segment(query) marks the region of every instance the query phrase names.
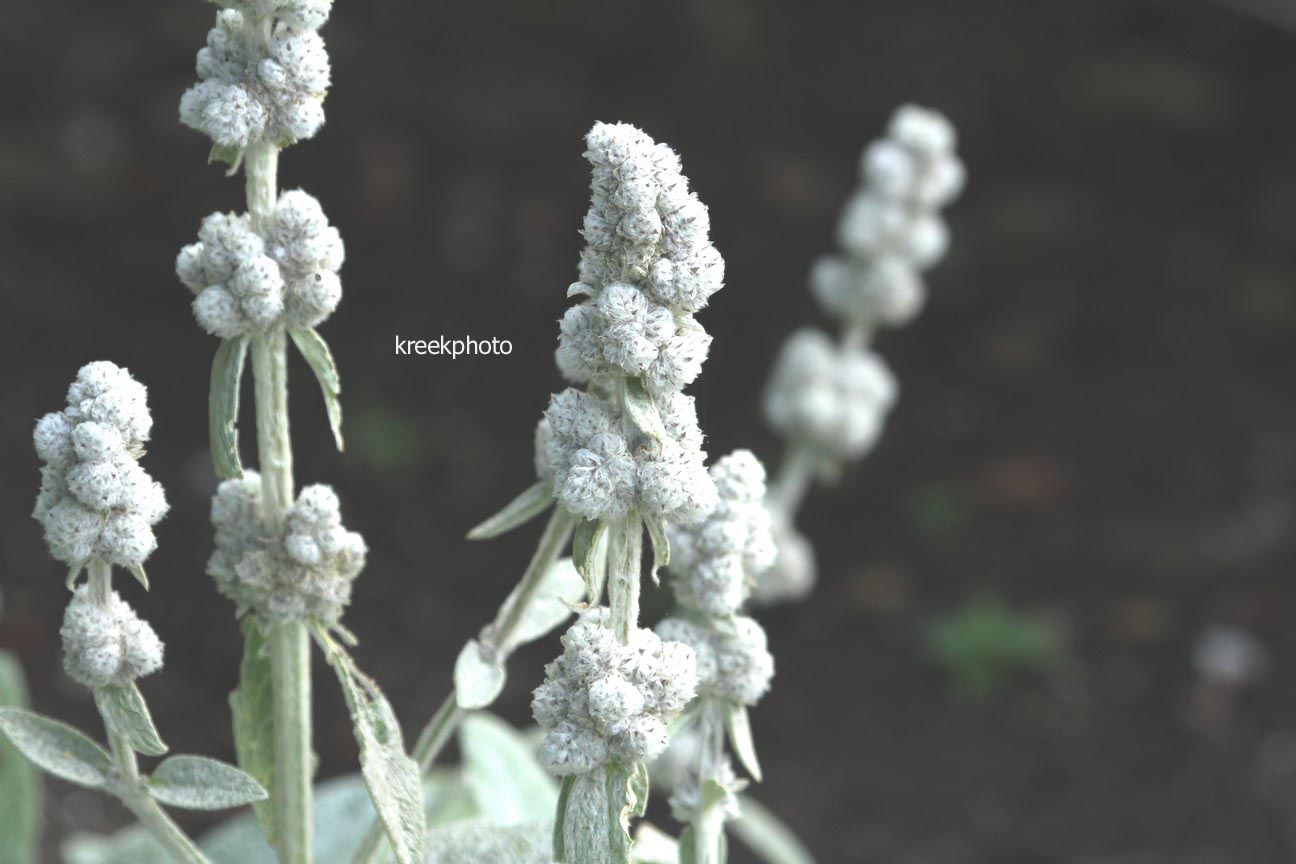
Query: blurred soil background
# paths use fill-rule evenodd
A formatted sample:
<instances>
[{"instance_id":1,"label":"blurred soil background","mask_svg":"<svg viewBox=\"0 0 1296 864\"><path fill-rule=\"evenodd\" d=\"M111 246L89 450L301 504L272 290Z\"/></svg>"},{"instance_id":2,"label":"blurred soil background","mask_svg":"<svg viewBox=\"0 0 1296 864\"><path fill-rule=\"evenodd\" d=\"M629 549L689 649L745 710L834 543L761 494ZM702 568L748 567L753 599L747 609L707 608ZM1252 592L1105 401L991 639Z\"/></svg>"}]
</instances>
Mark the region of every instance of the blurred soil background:
<instances>
[{"instance_id":1,"label":"blurred soil background","mask_svg":"<svg viewBox=\"0 0 1296 864\"><path fill-rule=\"evenodd\" d=\"M342 368L348 451L333 452L317 390L302 362L291 368L298 482L332 482L373 552L346 620L362 641L357 657L386 687L411 738L446 693L456 651L492 613L530 555L538 525L480 545L463 533L531 482L532 427L560 379L550 359L579 248L589 180L580 137L595 119L632 121L680 151L728 263L727 287L699 318L716 340L695 394L712 456L749 446L773 463L780 447L762 423L758 398L774 352L793 325L823 323L804 284L811 260L832 248L836 214L857 181L857 155L904 100L939 107L955 120L972 185L950 212L954 251L931 275L932 301L914 326L879 339L903 391L880 448L836 487L815 492L800 522L818 548L822 584L806 603L764 612L780 673L754 718L768 782L754 793L797 829L822 861L898 864L1276 864L1296 857L1296 281L1296 6L1278 1L1227 7L1197 0L1049 2L678 0L644 3L340 0L326 31L335 77L322 134L284 154L280 182L315 193L347 241L343 306L322 329ZM81 363L111 357L149 385L156 433L145 465L167 487L173 510L160 527L150 594L122 585L167 644L167 668L143 686L172 749L232 758L227 703L241 647L231 609L202 572L210 547L206 393L214 340L198 331L171 262L209 211L242 208L242 183L205 164L208 146L174 119L214 9L198 0L102 3L44 0L0 7L0 395L0 646L22 656L39 710L99 730L90 698L61 673L57 631L67 595L29 514L39 479L29 437L34 418L56 408ZM322 777L352 770L355 754L343 703L321 665L316 697ZM122 824L122 812L103 797L54 784L47 840ZM509 357L394 357L396 336L509 338ZM518 656L498 711L521 723L551 641ZM1022 673L1001 647L1025 628L1054 646ZM932 663L932 626L949 667Z\"/></svg>"}]
</instances>

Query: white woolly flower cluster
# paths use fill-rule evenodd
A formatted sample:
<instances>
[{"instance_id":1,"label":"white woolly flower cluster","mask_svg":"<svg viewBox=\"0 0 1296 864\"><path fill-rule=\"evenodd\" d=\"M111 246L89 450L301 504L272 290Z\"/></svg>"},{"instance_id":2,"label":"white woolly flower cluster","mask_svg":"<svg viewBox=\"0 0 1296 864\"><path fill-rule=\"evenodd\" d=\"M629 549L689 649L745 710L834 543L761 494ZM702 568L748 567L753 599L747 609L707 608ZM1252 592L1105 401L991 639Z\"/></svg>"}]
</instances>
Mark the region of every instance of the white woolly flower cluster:
<instances>
[{"instance_id":1,"label":"white woolly flower cluster","mask_svg":"<svg viewBox=\"0 0 1296 864\"><path fill-rule=\"evenodd\" d=\"M773 564L756 583L752 592L752 602L761 605L769 605L801 599L810 593L817 579L817 569L813 546L806 537L790 525L788 517L774 514L773 535L777 553Z\"/></svg>"},{"instance_id":2,"label":"white woolly flower cluster","mask_svg":"<svg viewBox=\"0 0 1296 864\"><path fill-rule=\"evenodd\" d=\"M955 153L956 132L946 118L935 112L907 104L894 113L885 137L867 146L861 159L862 186L845 208L839 224L838 236L845 255L823 257L812 267L811 288L827 313L851 323L907 324L922 308L926 291L920 273L941 260L948 247L948 230L938 212L961 192L965 179L965 169Z\"/></svg>"},{"instance_id":3,"label":"white woolly flower cluster","mask_svg":"<svg viewBox=\"0 0 1296 864\"><path fill-rule=\"evenodd\" d=\"M671 526L670 533L672 587L677 599L683 606L715 616L729 615L737 611L746 600L758 578L774 563L776 551L772 534L771 516L765 505L765 469L751 451L739 450L718 460L709 471L718 492L717 504L703 521L693 526Z\"/></svg>"},{"instance_id":4,"label":"white woolly flower cluster","mask_svg":"<svg viewBox=\"0 0 1296 864\"><path fill-rule=\"evenodd\" d=\"M547 732L539 750L543 766L557 776L581 774L613 761L624 764L655 759L668 745L668 726L682 711L695 694L697 682L694 655L686 645L663 640L651 631L637 628L629 645L620 644L608 625L608 609L602 608L585 613L562 637L563 654L546 666L546 680L534 691L532 706L535 719Z\"/></svg>"},{"instance_id":5,"label":"white woolly flower cluster","mask_svg":"<svg viewBox=\"0 0 1296 864\"><path fill-rule=\"evenodd\" d=\"M747 706L754 706L768 691L774 672L774 660L768 649L766 633L760 624L750 617L738 615L720 622L696 620L690 617L670 617L659 623L655 630L662 639L685 644L693 650L696 664L699 695L712 697Z\"/></svg>"},{"instance_id":6,"label":"white woolly flower cluster","mask_svg":"<svg viewBox=\"0 0 1296 864\"><path fill-rule=\"evenodd\" d=\"M710 338L692 317L723 284L724 261L709 239L709 211L689 188L676 153L629 124L597 124L588 132L586 158L592 164L591 201L582 232L587 243L580 260L580 279L568 292L590 298L569 309L562 320L557 362L564 375L579 385L621 374L642 378L650 393L661 396L681 390L696 378L709 350Z\"/></svg>"},{"instance_id":7,"label":"white woolly flower cluster","mask_svg":"<svg viewBox=\"0 0 1296 864\"><path fill-rule=\"evenodd\" d=\"M241 149L264 140L280 147L313 136L324 122L323 100L330 81L330 66L323 40L315 30L326 20L330 3L311 0L288 2L249 1L219 11L204 48L197 53L196 71L200 81L185 92L180 103L180 121L186 125L209 136L218 146Z\"/></svg>"},{"instance_id":8,"label":"white woolly flower cluster","mask_svg":"<svg viewBox=\"0 0 1296 864\"><path fill-rule=\"evenodd\" d=\"M138 462L153 423L147 406L147 390L125 370L105 360L84 365L67 392L67 408L46 415L37 422L33 436L36 452L44 462L41 487L33 515L41 524L52 556L74 568L96 558L127 569L141 566L157 546L152 528L169 509L161 485L152 479Z\"/></svg>"},{"instance_id":9,"label":"white woolly flower cluster","mask_svg":"<svg viewBox=\"0 0 1296 864\"><path fill-rule=\"evenodd\" d=\"M809 445L830 459L846 459L860 456L870 448L880 433L885 416L895 402L897 386L893 376L878 355L865 348L838 347L823 333L809 328L792 333L781 351L765 393L765 412L772 426L791 440Z\"/></svg>"},{"instance_id":10,"label":"white woolly flower cluster","mask_svg":"<svg viewBox=\"0 0 1296 864\"><path fill-rule=\"evenodd\" d=\"M702 800L699 778L695 770L690 767L676 783L668 800L673 818L682 823L691 823L696 819ZM722 819L727 822L736 819L741 815L738 797L733 790L743 788L744 782L738 778L729 759L725 757L720 761L714 779L724 791L718 806Z\"/></svg>"},{"instance_id":11,"label":"white woolly flower cluster","mask_svg":"<svg viewBox=\"0 0 1296 864\"><path fill-rule=\"evenodd\" d=\"M657 402L665 434L662 441L627 437L620 411L610 401L570 388L554 396L537 431L537 467L540 477L551 482L556 496L569 511L585 518L615 520L634 510L663 516L669 523L690 524L704 517L716 504L716 488L705 467L705 456L693 398L677 392Z\"/></svg>"},{"instance_id":12,"label":"white woolly flower cluster","mask_svg":"<svg viewBox=\"0 0 1296 864\"><path fill-rule=\"evenodd\" d=\"M91 688L126 684L158 670L162 666L163 646L155 633L115 591L110 592L106 604L98 604L92 599L89 586L84 584L77 587L66 610L61 631L64 654L64 667L69 676L82 685Z\"/></svg>"},{"instance_id":13,"label":"white woolly flower cluster","mask_svg":"<svg viewBox=\"0 0 1296 864\"><path fill-rule=\"evenodd\" d=\"M344 246L338 230L330 225L318 200L300 189L283 192L262 231L255 230L248 215L216 213L207 216L199 230L199 241L184 247L177 257L176 272L182 283L196 295L192 308L198 322L208 333L224 339L264 331L280 323L295 327L315 327L335 310L343 292L338 274L344 259Z\"/></svg>"},{"instance_id":14,"label":"white woolly flower cluster","mask_svg":"<svg viewBox=\"0 0 1296 864\"><path fill-rule=\"evenodd\" d=\"M338 497L329 486L320 485L306 486L286 512L282 533L273 537L266 536L262 518L260 477L254 472L245 472L243 478L221 482L214 497L211 512L216 547L206 568L222 593L238 604L240 614L251 609L262 621L315 621L329 626L338 622L351 597L352 583L365 565L367 548L360 534L345 529L341 522Z\"/></svg>"}]
</instances>

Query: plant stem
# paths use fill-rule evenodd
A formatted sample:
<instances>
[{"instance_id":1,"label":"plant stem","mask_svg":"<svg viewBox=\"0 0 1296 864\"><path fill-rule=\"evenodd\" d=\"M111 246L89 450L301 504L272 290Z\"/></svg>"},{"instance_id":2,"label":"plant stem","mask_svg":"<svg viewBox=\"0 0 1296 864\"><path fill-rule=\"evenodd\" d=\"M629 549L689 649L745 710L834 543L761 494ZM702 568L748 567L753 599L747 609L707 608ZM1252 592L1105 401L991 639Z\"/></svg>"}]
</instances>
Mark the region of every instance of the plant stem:
<instances>
[{"instance_id":1,"label":"plant stem","mask_svg":"<svg viewBox=\"0 0 1296 864\"><path fill-rule=\"evenodd\" d=\"M708 801L709 795L707 788L709 781L719 782L722 778L721 767L724 758L725 736L724 705L715 699L703 697L700 709L700 738L698 768L698 806L693 820L694 836L696 841L695 854L696 864L722 864L722 849L724 841L724 811L722 802Z\"/></svg>"},{"instance_id":2,"label":"plant stem","mask_svg":"<svg viewBox=\"0 0 1296 864\"><path fill-rule=\"evenodd\" d=\"M558 559L569 540L575 524L575 518L561 506L555 506L535 551L519 582L515 598L499 621L484 631L480 641L487 652L501 652L500 662L506 661L513 632L521 621L545 575ZM452 690L420 734L410 756L419 764L421 774L425 776L468 712L460 707ZM382 826L374 819L354 859L352 864L375 864L385 847Z\"/></svg>"},{"instance_id":3,"label":"plant stem","mask_svg":"<svg viewBox=\"0 0 1296 864\"><path fill-rule=\"evenodd\" d=\"M768 491L768 498L772 508L790 523L807 495L814 478L817 460L817 454L813 448L801 442L792 442L788 446L777 476Z\"/></svg>"},{"instance_id":4,"label":"plant stem","mask_svg":"<svg viewBox=\"0 0 1296 864\"><path fill-rule=\"evenodd\" d=\"M638 625L641 583L643 528L637 513L633 512L611 526L609 537L609 556L607 586L611 618L611 626L616 637L623 645L629 645Z\"/></svg>"},{"instance_id":5,"label":"plant stem","mask_svg":"<svg viewBox=\"0 0 1296 864\"><path fill-rule=\"evenodd\" d=\"M305 622L286 622L275 625L268 635L272 674L275 765L272 784L277 843L282 864L309 864L311 857L312 825L312 754L310 642ZM294 491L291 441L289 432L286 333L281 326L253 337L251 351L255 390L259 471L261 475L263 528L271 537L281 531L285 512L292 502ZM254 228L261 228L271 216L275 205L278 150L273 144L261 143L249 147L244 158L248 212Z\"/></svg>"},{"instance_id":6,"label":"plant stem","mask_svg":"<svg viewBox=\"0 0 1296 864\"><path fill-rule=\"evenodd\" d=\"M113 788L123 803L173 858L182 864L209 864L208 860L195 844L146 792L140 774L136 754L124 737L108 728L108 739L117 775L117 785ZM106 606L111 595L111 564L97 559L88 564L90 597L97 606Z\"/></svg>"}]
</instances>

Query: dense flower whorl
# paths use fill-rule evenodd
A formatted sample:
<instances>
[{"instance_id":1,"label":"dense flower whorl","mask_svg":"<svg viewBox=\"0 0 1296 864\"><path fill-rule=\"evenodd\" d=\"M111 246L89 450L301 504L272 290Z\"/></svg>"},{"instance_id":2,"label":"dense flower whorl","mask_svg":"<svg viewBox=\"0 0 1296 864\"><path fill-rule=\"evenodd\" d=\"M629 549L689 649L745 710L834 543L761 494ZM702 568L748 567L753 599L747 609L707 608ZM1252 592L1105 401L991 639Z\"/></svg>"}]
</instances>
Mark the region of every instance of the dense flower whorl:
<instances>
[{"instance_id":1,"label":"dense flower whorl","mask_svg":"<svg viewBox=\"0 0 1296 864\"><path fill-rule=\"evenodd\" d=\"M669 799L669 803L673 818L682 823L693 823L699 812L702 799L699 780L696 770L686 770L675 784ZM724 789L724 795L718 806L723 819L727 821L737 819L740 815L740 804L737 796L733 790L741 788L743 784L738 777L729 758L725 757L719 763L716 777L712 778Z\"/></svg>"},{"instance_id":2,"label":"dense flower whorl","mask_svg":"<svg viewBox=\"0 0 1296 864\"><path fill-rule=\"evenodd\" d=\"M147 405L147 390L125 370L105 360L84 365L67 393L67 408L46 415L37 422L33 435L36 452L43 461L41 489L32 515L41 523L52 556L74 568L96 558L127 568L140 567L157 546L152 528L169 509L161 485L152 479L138 462L153 424Z\"/></svg>"},{"instance_id":3,"label":"dense flower whorl","mask_svg":"<svg viewBox=\"0 0 1296 864\"><path fill-rule=\"evenodd\" d=\"M313 136L324 122L323 100L331 79L329 60L323 41L314 28L323 24L330 4L321 2L272 2L255 0L218 11L215 25L209 32L206 46L197 53L196 71L200 81L185 92L180 103L180 121L209 137L219 146L241 149L265 140L280 147ZM265 39L259 30L266 17L271 18L269 39Z\"/></svg>"},{"instance_id":4,"label":"dense flower whorl","mask_svg":"<svg viewBox=\"0 0 1296 864\"><path fill-rule=\"evenodd\" d=\"M779 356L765 394L765 411L770 424L788 438L811 446L830 459L844 459L858 457L868 450L877 439L886 415L895 402L897 385L894 378L879 356L867 349L838 348L824 333L810 329L802 329L790 335Z\"/></svg>"},{"instance_id":5,"label":"dense flower whorl","mask_svg":"<svg viewBox=\"0 0 1296 864\"><path fill-rule=\"evenodd\" d=\"M774 563L776 551L772 534L771 517L765 505L765 470L751 451L739 450L718 460L708 471L718 491L718 503L704 520L693 526L672 526L670 533L672 586L677 599L683 606L717 616L729 615L740 609L760 575Z\"/></svg>"},{"instance_id":6,"label":"dense flower whorl","mask_svg":"<svg viewBox=\"0 0 1296 864\"><path fill-rule=\"evenodd\" d=\"M246 472L243 478L221 482L213 499L211 514L216 546L206 569L222 593L238 604L240 613L250 610L265 621L315 621L329 626L338 622L351 597L352 583L364 567L367 548L361 535L343 528L336 494L326 485L305 486L285 514L283 531L276 537L267 537L262 522L260 477L254 472Z\"/></svg>"},{"instance_id":7,"label":"dense flower whorl","mask_svg":"<svg viewBox=\"0 0 1296 864\"><path fill-rule=\"evenodd\" d=\"M126 684L158 670L162 666L163 646L156 634L115 591L110 592L106 605L98 605L91 599L89 586L83 585L77 587L66 610L61 631L64 654L64 667L68 675L83 686L93 688Z\"/></svg>"},{"instance_id":8,"label":"dense flower whorl","mask_svg":"<svg viewBox=\"0 0 1296 864\"><path fill-rule=\"evenodd\" d=\"M938 211L957 197L963 188L966 171L955 153L956 135L951 123L937 112L909 105L895 111L885 137L868 145L861 159L862 186L847 205L839 223L838 238L846 255L821 258L811 272L811 288L827 313L849 321L870 321L895 326L905 324L921 310L926 292L920 273L940 261L948 247L948 231Z\"/></svg>"},{"instance_id":9,"label":"dense flower whorl","mask_svg":"<svg viewBox=\"0 0 1296 864\"><path fill-rule=\"evenodd\" d=\"M774 520L774 536L777 552L773 566L764 572L757 581L752 592L752 602L759 605L770 605L797 600L806 596L813 588L817 578L817 570L813 546L806 537L794 529L786 519L776 516Z\"/></svg>"},{"instance_id":10,"label":"dense flower whorl","mask_svg":"<svg viewBox=\"0 0 1296 864\"><path fill-rule=\"evenodd\" d=\"M699 695L713 697L748 706L754 706L768 691L774 672L774 660L768 649L766 633L758 622L747 616L735 616L722 622L697 620L685 617L670 617L659 623L655 630L662 639L683 643L693 650L696 662Z\"/></svg>"},{"instance_id":11,"label":"dense flower whorl","mask_svg":"<svg viewBox=\"0 0 1296 864\"><path fill-rule=\"evenodd\" d=\"M586 242L580 261L580 279L568 292L589 298L568 310L561 322L557 364L567 378L578 385L601 381L621 374L642 378L649 391L659 397L680 391L698 376L712 340L692 317L723 284L723 260L709 239L708 210L689 189L676 153L629 124L599 124L588 133L586 157L592 166L591 203L582 232Z\"/></svg>"},{"instance_id":12,"label":"dense flower whorl","mask_svg":"<svg viewBox=\"0 0 1296 864\"><path fill-rule=\"evenodd\" d=\"M211 213L201 224L198 241L183 248L176 259L176 272L182 283L196 295L192 306L198 323L209 333L220 338L231 338L266 330L281 323L293 327L315 327L335 310L343 292L338 274L344 259L344 247L338 230L330 225L317 199L300 189L283 192L263 231L257 232L246 214Z\"/></svg>"},{"instance_id":13,"label":"dense flower whorl","mask_svg":"<svg viewBox=\"0 0 1296 864\"><path fill-rule=\"evenodd\" d=\"M562 637L563 654L546 667L546 680L535 690L532 705L534 718L547 732L540 749L541 763L553 774L562 776L585 773L609 762L629 763L654 760L668 745L668 726L682 711L695 694L697 679L693 653L686 645L662 640L650 630L637 629L629 645L619 643L607 623L609 616L605 608L586 612Z\"/></svg>"},{"instance_id":14,"label":"dense flower whorl","mask_svg":"<svg viewBox=\"0 0 1296 864\"><path fill-rule=\"evenodd\" d=\"M588 518L619 519L634 509L662 516L671 523L690 524L704 517L716 504L716 487L705 467L705 456L693 398L676 392L658 405L666 435L663 441L643 440L631 451L617 407L597 396L570 388L553 396L537 434L537 470L541 478L552 480L555 495L570 512Z\"/></svg>"}]
</instances>

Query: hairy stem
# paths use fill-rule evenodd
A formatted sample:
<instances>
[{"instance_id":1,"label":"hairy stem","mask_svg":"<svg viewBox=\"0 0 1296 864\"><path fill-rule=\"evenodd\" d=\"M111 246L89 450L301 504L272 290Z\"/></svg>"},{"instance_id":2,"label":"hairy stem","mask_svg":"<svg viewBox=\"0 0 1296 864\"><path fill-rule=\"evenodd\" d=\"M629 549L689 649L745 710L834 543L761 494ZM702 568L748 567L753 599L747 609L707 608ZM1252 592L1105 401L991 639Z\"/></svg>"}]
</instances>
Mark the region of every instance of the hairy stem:
<instances>
[{"instance_id":1,"label":"hairy stem","mask_svg":"<svg viewBox=\"0 0 1296 864\"><path fill-rule=\"evenodd\" d=\"M643 538L643 527L637 513L632 513L611 526L609 533L609 551L607 586L612 628L619 642L628 646L638 625L640 599Z\"/></svg>"},{"instance_id":2,"label":"hairy stem","mask_svg":"<svg viewBox=\"0 0 1296 864\"><path fill-rule=\"evenodd\" d=\"M703 697L700 713L700 739L698 766L698 804L693 820L696 864L722 864L724 824L723 804L716 802L707 803L708 795L707 786L710 781L720 782L723 778L721 767L724 759L725 735L724 705L715 699Z\"/></svg>"},{"instance_id":3,"label":"hairy stem","mask_svg":"<svg viewBox=\"0 0 1296 864\"><path fill-rule=\"evenodd\" d=\"M136 754L125 738L109 729L108 739L117 777L117 783L114 789L123 803L173 858L182 864L209 864L208 859L195 844L146 792L140 774ZM106 606L111 594L111 565L96 559L88 564L90 596L96 605Z\"/></svg>"},{"instance_id":4,"label":"hairy stem","mask_svg":"<svg viewBox=\"0 0 1296 864\"><path fill-rule=\"evenodd\" d=\"M768 492L768 500L777 514L782 516L790 523L806 497L813 481L816 469L817 455L813 448L801 442L793 442L788 445L778 473Z\"/></svg>"},{"instance_id":5,"label":"hairy stem","mask_svg":"<svg viewBox=\"0 0 1296 864\"><path fill-rule=\"evenodd\" d=\"M552 568L570 539L575 523L574 517L559 505L553 511L530 561L519 582L515 600L496 626L488 628L481 637L483 648L489 652L504 652L508 646L514 631L523 618L547 572ZM453 690L421 732L411 753L412 758L418 763L422 774L426 775L468 712L460 707ZM376 819L369 829L354 859L354 864L374 864L379 860L385 846L385 834Z\"/></svg>"},{"instance_id":6,"label":"hairy stem","mask_svg":"<svg viewBox=\"0 0 1296 864\"><path fill-rule=\"evenodd\" d=\"M278 850L282 864L308 864L311 858L312 818L312 759L310 639L304 622L285 622L272 627L268 639L271 658L275 755L272 788ZM294 493L292 450L289 430L286 332L280 326L252 338L251 355L255 386L258 458L262 489L262 515L267 535L278 534ZM261 143L249 147L244 158L248 212L254 227L261 228L271 216L275 205L278 150L273 144Z\"/></svg>"}]
</instances>

